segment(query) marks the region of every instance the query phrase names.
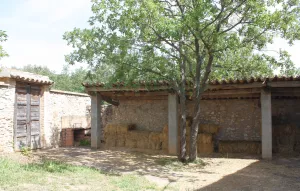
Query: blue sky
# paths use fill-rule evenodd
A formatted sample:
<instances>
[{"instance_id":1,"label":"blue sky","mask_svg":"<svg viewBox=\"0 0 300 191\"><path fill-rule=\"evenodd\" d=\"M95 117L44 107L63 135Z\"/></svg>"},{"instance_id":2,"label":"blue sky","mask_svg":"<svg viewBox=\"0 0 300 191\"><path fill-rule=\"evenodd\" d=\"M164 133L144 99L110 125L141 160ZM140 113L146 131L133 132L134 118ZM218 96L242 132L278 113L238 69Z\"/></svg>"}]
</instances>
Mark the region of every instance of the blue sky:
<instances>
[{"instance_id":1,"label":"blue sky","mask_svg":"<svg viewBox=\"0 0 300 191\"><path fill-rule=\"evenodd\" d=\"M28 64L45 65L56 71L60 71L65 63L64 59L64 55L68 54L72 49L67 46L66 42L61 38L65 31L70 31L75 27L85 28L89 26L87 22L92 13L90 9L92 4L89 0L0 0L0 29L6 31L8 35L8 41L3 44L4 48L10 56L1 60L0 64L7 67L14 66L21 67Z\"/></svg>"},{"instance_id":2,"label":"blue sky","mask_svg":"<svg viewBox=\"0 0 300 191\"><path fill-rule=\"evenodd\" d=\"M9 37L7 42L4 43L4 49L8 52L10 56L1 60L0 64L7 67L14 66L21 67L28 64L43 65L47 66L51 69L59 72L65 63L64 56L70 52L72 48L67 46L66 42L62 40L62 36L66 31L70 31L75 27L84 28L88 27L87 21L92 14L91 9L92 3L88 0L0 0L0 29L6 31ZM300 41L295 42L294 46L290 47L284 40L278 38L273 42L275 43L267 48L273 50L285 49L292 55L292 59L297 66L300 67ZM75 67L81 66L78 63Z\"/></svg>"}]
</instances>

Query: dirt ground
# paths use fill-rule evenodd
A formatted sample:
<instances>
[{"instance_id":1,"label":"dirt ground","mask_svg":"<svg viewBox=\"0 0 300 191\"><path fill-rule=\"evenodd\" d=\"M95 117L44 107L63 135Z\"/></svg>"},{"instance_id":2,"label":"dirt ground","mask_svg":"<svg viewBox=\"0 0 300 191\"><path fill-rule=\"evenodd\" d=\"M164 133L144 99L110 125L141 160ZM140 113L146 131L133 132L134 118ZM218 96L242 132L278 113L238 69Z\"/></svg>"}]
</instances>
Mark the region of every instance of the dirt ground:
<instances>
[{"instance_id":1,"label":"dirt ground","mask_svg":"<svg viewBox=\"0 0 300 191\"><path fill-rule=\"evenodd\" d=\"M290 158L276 157L272 161L266 160L260 160L258 156L234 156L233 157L228 155L224 156L219 155L201 158L207 164L202 167L197 166L194 164L187 165L181 168L172 168L172 166L163 165L158 162L165 160L175 160L175 157L159 154L154 155L125 149L93 150L86 148L59 148L57 149L41 150L33 153L34 157L42 157L48 159L63 161L71 164L88 166L114 173L135 173L145 177L159 186L164 190L256 190L270 190L274 191L278 190L300 190L300 157L288 157Z\"/></svg>"}]
</instances>

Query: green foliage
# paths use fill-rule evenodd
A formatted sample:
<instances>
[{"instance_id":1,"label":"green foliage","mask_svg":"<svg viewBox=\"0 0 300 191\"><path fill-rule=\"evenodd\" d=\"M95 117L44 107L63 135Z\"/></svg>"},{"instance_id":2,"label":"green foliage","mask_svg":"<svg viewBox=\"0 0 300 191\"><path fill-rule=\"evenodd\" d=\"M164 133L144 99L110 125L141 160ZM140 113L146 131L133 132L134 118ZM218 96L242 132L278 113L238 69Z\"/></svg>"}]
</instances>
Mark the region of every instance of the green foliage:
<instances>
[{"instance_id":1,"label":"green foliage","mask_svg":"<svg viewBox=\"0 0 300 191\"><path fill-rule=\"evenodd\" d=\"M44 160L40 163L31 163L23 166L23 168L27 171L43 171L53 173L63 173L68 171L69 172L73 172L82 170L84 168L76 166L67 164L59 161ZM96 169L92 169L90 170L94 170Z\"/></svg>"},{"instance_id":2,"label":"green foliage","mask_svg":"<svg viewBox=\"0 0 300 191\"><path fill-rule=\"evenodd\" d=\"M169 169L175 170L179 171L184 170L185 166L192 165L196 168L203 168L206 164L203 160L199 159L199 158L193 161L187 161L183 163L181 162L176 158L160 158L156 160L156 163L160 165L168 168Z\"/></svg>"},{"instance_id":3,"label":"green foliage","mask_svg":"<svg viewBox=\"0 0 300 191\"><path fill-rule=\"evenodd\" d=\"M280 51L277 57L272 57L267 54L266 45L272 42L273 38L278 35L287 40L292 44L294 40L300 39L299 6L299 0L259 1L254 0L232 1L208 1L198 0L162 1L150 0L146 1L126 0L115 1L107 0L93 0L92 10L94 14L89 21L91 29L80 29L76 28L72 31L65 33L64 38L75 50L65 58L68 63L84 62L94 69L91 73L98 80L100 75L101 81L108 82L124 81L129 83L134 80L144 80L163 79L176 80L180 79L179 65L183 59L187 59L187 77L194 81L197 66L200 57L204 60L201 69L202 77L206 71L209 55L213 56L213 62L211 68L211 79L236 78L255 76L272 76L275 70L284 75L291 75L298 72L291 61L289 55L284 51Z\"/></svg>"},{"instance_id":4,"label":"green foliage","mask_svg":"<svg viewBox=\"0 0 300 191\"><path fill-rule=\"evenodd\" d=\"M22 155L26 156L30 156L31 152L31 148L26 146L22 146L20 150Z\"/></svg>"},{"instance_id":5,"label":"green foliage","mask_svg":"<svg viewBox=\"0 0 300 191\"><path fill-rule=\"evenodd\" d=\"M54 81L53 89L76 92L84 92L84 88L82 85L83 82L88 80L88 71L82 68L76 69L75 71L71 72L69 71L69 67L65 65L62 71L62 72L58 74L53 71L51 71L48 67L44 66L28 65L21 68L21 70L29 72L47 76L53 81Z\"/></svg>"},{"instance_id":6,"label":"green foliage","mask_svg":"<svg viewBox=\"0 0 300 191\"><path fill-rule=\"evenodd\" d=\"M88 140L80 140L80 141L79 145L82 146L90 146L91 144L92 143Z\"/></svg>"},{"instance_id":7,"label":"green foliage","mask_svg":"<svg viewBox=\"0 0 300 191\"><path fill-rule=\"evenodd\" d=\"M0 30L0 61L1 59L2 58L8 56L8 55L4 50L1 44L1 42L5 42L6 41L8 36L7 35L5 32L5 31Z\"/></svg>"}]
</instances>

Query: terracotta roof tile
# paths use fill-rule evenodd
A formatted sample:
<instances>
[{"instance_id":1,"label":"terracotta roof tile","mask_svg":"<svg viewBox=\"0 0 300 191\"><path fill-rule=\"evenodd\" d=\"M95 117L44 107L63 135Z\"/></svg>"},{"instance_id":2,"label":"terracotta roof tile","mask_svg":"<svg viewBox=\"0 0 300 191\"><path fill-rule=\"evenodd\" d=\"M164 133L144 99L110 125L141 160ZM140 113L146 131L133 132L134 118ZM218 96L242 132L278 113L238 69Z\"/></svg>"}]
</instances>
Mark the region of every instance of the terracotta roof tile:
<instances>
[{"instance_id":1,"label":"terracotta roof tile","mask_svg":"<svg viewBox=\"0 0 300 191\"><path fill-rule=\"evenodd\" d=\"M0 70L0 78L10 78L15 79L19 81L24 81L30 83L34 83L45 84L49 85L53 84L53 81L50 80L48 76L45 76L32 73L22 71L14 69L4 68Z\"/></svg>"},{"instance_id":2,"label":"terracotta roof tile","mask_svg":"<svg viewBox=\"0 0 300 191\"><path fill-rule=\"evenodd\" d=\"M213 80L208 82L209 85L220 85L241 84L249 84L257 82L265 83L266 82L288 81L300 81L300 76L294 76L296 77L290 76L289 77L283 76L276 76L272 78L267 77L263 78L259 77L255 78L254 77L238 79L232 79L224 80L226 79L220 80ZM167 87L171 87L170 82L168 81L161 80L159 81L152 81L148 82L144 81L139 81L133 82L134 85L138 85L140 87L163 87L161 86ZM99 83L83 83L81 84L87 88L90 87L105 87L104 83L97 82ZM112 84L112 87L117 89L126 87L124 82L118 82ZM187 81L187 85L193 85L193 81ZM137 90L139 89L138 87Z\"/></svg>"}]
</instances>

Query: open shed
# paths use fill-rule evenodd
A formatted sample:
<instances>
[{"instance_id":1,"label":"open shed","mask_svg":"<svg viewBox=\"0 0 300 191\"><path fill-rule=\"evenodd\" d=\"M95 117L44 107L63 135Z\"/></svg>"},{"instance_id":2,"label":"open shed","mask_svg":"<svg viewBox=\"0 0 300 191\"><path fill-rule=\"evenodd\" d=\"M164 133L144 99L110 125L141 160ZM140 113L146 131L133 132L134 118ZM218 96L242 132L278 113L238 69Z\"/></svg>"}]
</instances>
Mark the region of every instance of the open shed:
<instances>
[{"instance_id":1,"label":"open shed","mask_svg":"<svg viewBox=\"0 0 300 191\"><path fill-rule=\"evenodd\" d=\"M246 149L250 147L260 145L256 152L262 154L262 158L272 158L272 153L281 151L300 152L300 77L292 77L256 78L233 80L213 81L209 82L207 89L202 96L201 109L201 125L206 125L213 124L219 127L217 132L213 134L214 143L214 150L221 152L238 152L247 151L240 148L246 145ZM170 83L165 81L157 81L153 82L139 82L134 84L135 88L126 86L122 83L116 83L107 89L103 83L85 83L86 92L91 95L91 144L92 148L100 148L103 129L101 121L101 108L102 100L114 104L112 114L111 123L125 124L136 124L137 130L155 132L162 132L165 125L168 125L167 146L167 150L169 154L177 154L179 141L178 134L179 122L178 95L175 94ZM188 100L187 105L188 115L190 115L193 108L194 100Z\"/></svg>"}]
</instances>

